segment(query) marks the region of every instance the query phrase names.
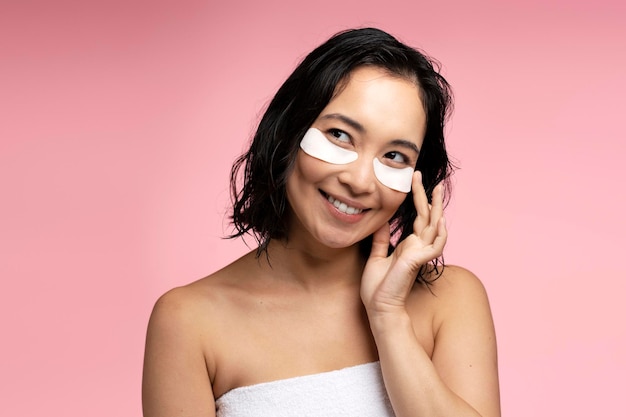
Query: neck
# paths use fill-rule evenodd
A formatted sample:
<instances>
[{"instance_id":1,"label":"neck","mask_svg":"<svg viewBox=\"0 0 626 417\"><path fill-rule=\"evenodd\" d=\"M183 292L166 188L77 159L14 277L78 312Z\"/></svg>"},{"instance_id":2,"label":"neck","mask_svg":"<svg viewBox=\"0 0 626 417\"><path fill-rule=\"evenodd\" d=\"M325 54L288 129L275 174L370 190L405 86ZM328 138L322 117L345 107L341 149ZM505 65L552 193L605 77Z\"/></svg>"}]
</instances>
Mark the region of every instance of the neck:
<instances>
[{"instance_id":1,"label":"neck","mask_svg":"<svg viewBox=\"0 0 626 417\"><path fill-rule=\"evenodd\" d=\"M308 290L350 285L360 285L360 280L365 263L365 259L361 256L358 244L345 248L312 248L308 245L303 245L284 240L272 240L268 246L267 253L260 256L259 261L263 269L267 269L274 276L280 279L287 280Z\"/></svg>"}]
</instances>

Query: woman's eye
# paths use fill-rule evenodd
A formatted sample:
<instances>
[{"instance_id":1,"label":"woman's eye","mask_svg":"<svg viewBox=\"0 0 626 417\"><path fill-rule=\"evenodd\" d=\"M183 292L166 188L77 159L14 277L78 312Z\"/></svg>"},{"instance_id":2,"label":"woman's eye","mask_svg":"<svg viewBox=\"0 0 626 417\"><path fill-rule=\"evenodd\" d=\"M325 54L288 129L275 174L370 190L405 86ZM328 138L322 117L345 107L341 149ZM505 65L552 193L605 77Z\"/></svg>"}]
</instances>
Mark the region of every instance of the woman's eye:
<instances>
[{"instance_id":1,"label":"woman's eye","mask_svg":"<svg viewBox=\"0 0 626 417\"><path fill-rule=\"evenodd\" d=\"M337 141L345 143L350 143L350 138L348 134L338 129L332 129L328 131Z\"/></svg>"},{"instance_id":2,"label":"woman's eye","mask_svg":"<svg viewBox=\"0 0 626 417\"><path fill-rule=\"evenodd\" d=\"M385 158L390 159L394 162L396 163L400 163L405 164L408 162L408 158L403 154L399 152L393 151L385 154Z\"/></svg>"}]
</instances>

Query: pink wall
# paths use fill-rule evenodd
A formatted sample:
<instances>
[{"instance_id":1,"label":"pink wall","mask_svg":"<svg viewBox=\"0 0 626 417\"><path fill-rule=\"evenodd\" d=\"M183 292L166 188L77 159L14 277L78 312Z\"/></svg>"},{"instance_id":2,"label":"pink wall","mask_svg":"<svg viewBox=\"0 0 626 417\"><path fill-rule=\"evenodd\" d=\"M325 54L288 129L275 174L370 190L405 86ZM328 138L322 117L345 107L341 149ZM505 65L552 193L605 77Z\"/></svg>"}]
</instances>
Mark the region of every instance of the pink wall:
<instances>
[{"instance_id":1,"label":"pink wall","mask_svg":"<svg viewBox=\"0 0 626 417\"><path fill-rule=\"evenodd\" d=\"M624 187L625 139L623 98L626 94L626 7L619 1L513 1L405 1L321 0L299 3L286 0L211 2L196 0L34 1L0 2L0 272L3 284L0 293L0 416L139 416L144 331L153 301L165 290L204 276L247 250L241 242L223 240L228 170L235 156L241 151L264 104L301 57L336 30L374 24L437 56L456 92L456 114L450 129L450 149L462 168L457 174L455 196L449 209L450 240L446 261L466 266L481 276L490 293L499 337L503 408L506 416L625 416L622 398L626 361L624 237L626 233Z\"/></svg>"}]
</instances>

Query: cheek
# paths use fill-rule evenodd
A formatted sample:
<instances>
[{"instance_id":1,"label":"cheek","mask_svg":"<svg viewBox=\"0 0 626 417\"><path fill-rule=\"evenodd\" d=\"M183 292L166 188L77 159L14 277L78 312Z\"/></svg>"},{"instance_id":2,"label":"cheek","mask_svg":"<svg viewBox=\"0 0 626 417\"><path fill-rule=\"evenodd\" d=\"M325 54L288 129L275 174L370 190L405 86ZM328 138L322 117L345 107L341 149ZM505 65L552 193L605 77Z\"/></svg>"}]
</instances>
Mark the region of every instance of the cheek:
<instances>
[{"instance_id":1,"label":"cheek","mask_svg":"<svg viewBox=\"0 0 626 417\"><path fill-rule=\"evenodd\" d=\"M329 175L330 170L328 168L329 164L307 155L301 151L298 154L292 175L296 177L298 181L306 183L315 183L320 181Z\"/></svg>"},{"instance_id":2,"label":"cheek","mask_svg":"<svg viewBox=\"0 0 626 417\"><path fill-rule=\"evenodd\" d=\"M407 194L394 191L391 190L387 188L383 195L384 209L389 212L389 217L393 216L402 204L407 198Z\"/></svg>"},{"instance_id":3,"label":"cheek","mask_svg":"<svg viewBox=\"0 0 626 417\"><path fill-rule=\"evenodd\" d=\"M296 158L292 171L287 179L286 188L287 199L291 207L295 209L294 204L297 206L301 205L315 197L317 193L318 183L325 177L322 162L315 159L307 155L300 151Z\"/></svg>"}]
</instances>

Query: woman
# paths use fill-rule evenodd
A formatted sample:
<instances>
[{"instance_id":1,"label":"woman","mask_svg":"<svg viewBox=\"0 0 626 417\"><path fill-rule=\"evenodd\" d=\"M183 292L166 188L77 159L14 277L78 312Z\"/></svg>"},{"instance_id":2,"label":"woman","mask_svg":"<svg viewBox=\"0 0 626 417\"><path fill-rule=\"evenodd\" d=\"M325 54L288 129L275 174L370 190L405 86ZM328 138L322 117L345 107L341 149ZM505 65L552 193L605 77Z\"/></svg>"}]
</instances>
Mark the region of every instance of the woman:
<instances>
[{"instance_id":1,"label":"woman","mask_svg":"<svg viewBox=\"0 0 626 417\"><path fill-rule=\"evenodd\" d=\"M258 241L259 248L204 279L169 292L158 300L148 326L143 392L144 416L416 416L500 416L495 337L487 296L479 280L467 270L439 263L447 236L443 214L444 185L452 170L444 146L444 124L451 105L448 83L435 71L430 60L379 29L360 29L339 33L309 54L277 92L260 123L249 151L238 160L232 171L234 237L252 233ZM237 186L240 172L244 175L241 189Z\"/></svg>"}]
</instances>

